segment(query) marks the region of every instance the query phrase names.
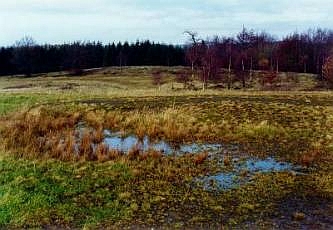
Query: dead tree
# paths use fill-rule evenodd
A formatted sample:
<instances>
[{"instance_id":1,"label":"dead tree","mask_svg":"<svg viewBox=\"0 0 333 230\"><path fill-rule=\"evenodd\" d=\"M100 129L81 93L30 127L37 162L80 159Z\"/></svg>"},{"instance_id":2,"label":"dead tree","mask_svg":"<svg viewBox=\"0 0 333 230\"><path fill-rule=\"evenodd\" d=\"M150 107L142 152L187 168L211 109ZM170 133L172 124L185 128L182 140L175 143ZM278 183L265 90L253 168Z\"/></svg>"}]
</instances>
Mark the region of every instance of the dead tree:
<instances>
[{"instance_id":1,"label":"dead tree","mask_svg":"<svg viewBox=\"0 0 333 230\"><path fill-rule=\"evenodd\" d=\"M200 58L200 45L201 39L199 39L197 33L195 32L189 31L185 31L184 34L188 35L191 44L190 45L187 49L186 52L186 61L187 59L189 63L190 61L191 69L192 80L194 80L195 70L196 68L197 70L199 60Z\"/></svg>"}]
</instances>

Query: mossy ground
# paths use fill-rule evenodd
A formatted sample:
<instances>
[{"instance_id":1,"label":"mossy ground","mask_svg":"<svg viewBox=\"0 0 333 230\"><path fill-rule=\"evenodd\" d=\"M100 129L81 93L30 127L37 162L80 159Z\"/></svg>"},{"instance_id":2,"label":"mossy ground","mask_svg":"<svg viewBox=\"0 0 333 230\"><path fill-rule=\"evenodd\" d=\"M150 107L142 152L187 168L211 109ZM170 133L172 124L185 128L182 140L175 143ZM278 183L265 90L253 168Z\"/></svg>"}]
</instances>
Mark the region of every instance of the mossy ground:
<instances>
[{"instance_id":1,"label":"mossy ground","mask_svg":"<svg viewBox=\"0 0 333 230\"><path fill-rule=\"evenodd\" d=\"M171 69L164 70L169 80L160 91L151 84L149 68L131 68L126 70L105 70L99 73L78 78L62 76L58 77L46 76L28 79L6 78L0 80L0 114L0 132L3 148L0 163L0 227L6 228L37 227L145 228L150 227L173 228L218 228L222 226L244 228L289 228L306 227L324 229L332 226L333 206L333 96L332 92L274 91L234 91L210 89L204 92L183 90L181 84L173 83ZM212 159L193 155L177 156L162 156L156 153L105 158L63 158L38 143L44 136L58 138L64 134L68 134L80 121L96 129L107 128L141 135L146 134L153 138L160 138L174 142L217 142L239 145L243 153L260 157L269 156L308 167L306 176L288 172L258 174L250 183L229 191L207 191L193 184L193 178L229 170Z\"/></svg>"}]
</instances>

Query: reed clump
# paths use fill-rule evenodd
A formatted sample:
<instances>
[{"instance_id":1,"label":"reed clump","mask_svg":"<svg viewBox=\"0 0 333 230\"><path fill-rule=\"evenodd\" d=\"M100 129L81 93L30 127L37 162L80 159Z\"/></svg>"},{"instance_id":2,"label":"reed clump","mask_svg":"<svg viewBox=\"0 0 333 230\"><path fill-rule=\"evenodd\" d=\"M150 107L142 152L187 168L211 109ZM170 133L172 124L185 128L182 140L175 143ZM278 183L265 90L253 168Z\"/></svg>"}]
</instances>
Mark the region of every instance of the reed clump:
<instances>
[{"instance_id":1,"label":"reed clump","mask_svg":"<svg viewBox=\"0 0 333 230\"><path fill-rule=\"evenodd\" d=\"M193 140L198 132L199 131L197 123L197 119L190 115L183 109L172 108L168 108L161 111L157 111L146 109L138 111L122 112L116 111L108 112L105 117L104 126L110 129L118 129L116 130L124 129L135 134L142 139L146 136L153 140L161 139L163 138L170 141L177 142L182 142L186 140Z\"/></svg>"},{"instance_id":2,"label":"reed clump","mask_svg":"<svg viewBox=\"0 0 333 230\"><path fill-rule=\"evenodd\" d=\"M207 159L209 155L208 152L205 152L195 155L194 160L195 165L199 165L204 163Z\"/></svg>"},{"instance_id":3,"label":"reed clump","mask_svg":"<svg viewBox=\"0 0 333 230\"><path fill-rule=\"evenodd\" d=\"M17 115L7 122L6 127L0 132L4 140L4 144L5 148L13 150L17 152L24 150L25 154L30 155L36 155L47 156L58 155L60 151L66 154L73 148L74 139L71 136L75 126L81 117L77 113L69 114L70 113L53 112L42 109L36 114L34 114L27 112Z\"/></svg>"}]
</instances>

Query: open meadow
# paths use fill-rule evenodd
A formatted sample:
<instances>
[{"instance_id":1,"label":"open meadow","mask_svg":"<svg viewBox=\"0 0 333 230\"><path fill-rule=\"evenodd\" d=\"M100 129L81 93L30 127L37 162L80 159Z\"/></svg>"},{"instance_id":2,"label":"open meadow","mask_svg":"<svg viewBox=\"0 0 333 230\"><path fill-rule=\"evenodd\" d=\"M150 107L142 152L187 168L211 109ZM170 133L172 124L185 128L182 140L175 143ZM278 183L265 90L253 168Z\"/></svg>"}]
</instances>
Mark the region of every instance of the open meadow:
<instances>
[{"instance_id":1,"label":"open meadow","mask_svg":"<svg viewBox=\"0 0 333 230\"><path fill-rule=\"evenodd\" d=\"M129 67L123 69L117 68L95 69L82 76L71 76L64 73L50 73L29 78L19 77L0 77L0 228L121 228L219 229L223 228L278 229L328 229L333 227L333 92L324 90L318 91L318 80L313 75L283 73L275 80L279 90L263 87L255 77L247 89L240 89L236 81L230 90L212 82L203 92L200 82L192 82L191 88L184 89L184 83L175 80L182 67L160 67L164 82L153 82L152 76L157 67Z\"/></svg>"}]
</instances>

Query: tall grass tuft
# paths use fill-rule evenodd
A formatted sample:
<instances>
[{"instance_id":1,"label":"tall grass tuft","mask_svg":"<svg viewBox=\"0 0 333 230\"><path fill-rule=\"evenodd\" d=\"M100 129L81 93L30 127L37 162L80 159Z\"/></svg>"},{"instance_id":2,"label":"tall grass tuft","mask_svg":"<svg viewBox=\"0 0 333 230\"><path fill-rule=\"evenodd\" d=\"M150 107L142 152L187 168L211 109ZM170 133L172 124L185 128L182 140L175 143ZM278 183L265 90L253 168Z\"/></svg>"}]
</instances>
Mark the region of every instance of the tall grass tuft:
<instances>
[{"instance_id":1,"label":"tall grass tuft","mask_svg":"<svg viewBox=\"0 0 333 230\"><path fill-rule=\"evenodd\" d=\"M122 156L123 155L120 151L113 149L109 149L108 154L107 156L108 160L116 160Z\"/></svg>"},{"instance_id":2,"label":"tall grass tuft","mask_svg":"<svg viewBox=\"0 0 333 230\"><path fill-rule=\"evenodd\" d=\"M95 160L95 156L94 156L92 144L93 144L92 138L89 132L87 131L85 131L82 136L79 147L79 155L82 159L87 160Z\"/></svg>"},{"instance_id":3,"label":"tall grass tuft","mask_svg":"<svg viewBox=\"0 0 333 230\"><path fill-rule=\"evenodd\" d=\"M109 159L109 150L107 146L103 143L99 144L98 144L95 151L96 156L98 161L103 162L108 161Z\"/></svg>"},{"instance_id":4,"label":"tall grass tuft","mask_svg":"<svg viewBox=\"0 0 333 230\"><path fill-rule=\"evenodd\" d=\"M194 159L194 163L197 165L203 164L204 162L208 157L208 152L202 152L202 153L195 155Z\"/></svg>"},{"instance_id":5,"label":"tall grass tuft","mask_svg":"<svg viewBox=\"0 0 333 230\"><path fill-rule=\"evenodd\" d=\"M133 146L130 150L129 150L127 155L130 160L135 160L139 158L141 150L140 152L140 149L138 145Z\"/></svg>"}]
</instances>

